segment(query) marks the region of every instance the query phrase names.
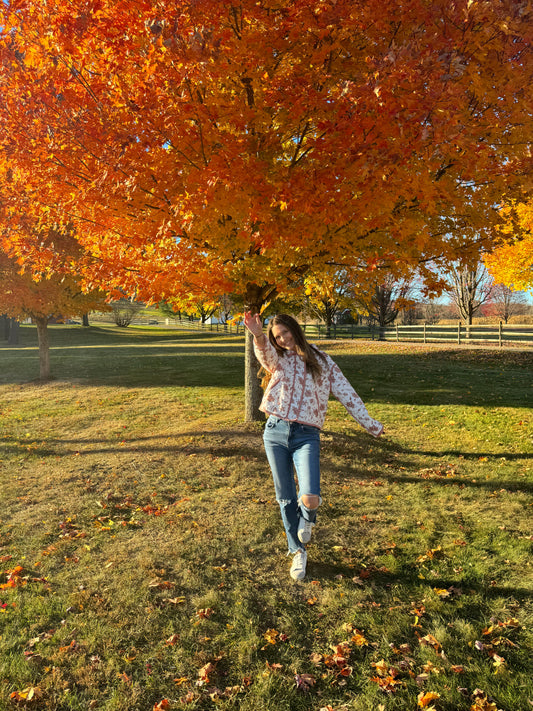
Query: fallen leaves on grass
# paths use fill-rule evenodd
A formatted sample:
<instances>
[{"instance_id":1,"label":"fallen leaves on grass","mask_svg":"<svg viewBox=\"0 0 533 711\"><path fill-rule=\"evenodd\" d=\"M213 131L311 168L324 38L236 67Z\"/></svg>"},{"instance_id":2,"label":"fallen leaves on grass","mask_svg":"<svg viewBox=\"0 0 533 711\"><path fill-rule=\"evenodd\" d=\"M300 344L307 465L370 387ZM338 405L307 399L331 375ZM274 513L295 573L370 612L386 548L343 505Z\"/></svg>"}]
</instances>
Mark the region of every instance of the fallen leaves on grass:
<instances>
[{"instance_id":1,"label":"fallen leaves on grass","mask_svg":"<svg viewBox=\"0 0 533 711\"><path fill-rule=\"evenodd\" d=\"M330 646L333 653L328 653L324 654L314 653L310 655L310 659L313 664L317 666L323 663L327 670L335 675L335 681L342 685L344 682L338 680L351 676L353 669L349 664L349 659L352 651L350 642L343 642ZM364 636L357 632L356 638L364 640Z\"/></svg>"},{"instance_id":2,"label":"fallen leaves on grass","mask_svg":"<svg viewBox=\"0 0 533 711\"><path fill-rule=\"evenodd\" d=\"M209 682L209 675L215 671L215 665L211 662L209 662L201 668L198 672L199 682L204 684Z\"/></svg>"},{"instance_id":3,"label":"fallen leaves on grass","mask_svg":"<svg viewBox=\"0 0 533 711\"><path fill-rule=\"evenodd\" d=\"M62 646L59 648L59 652L63 654L71 654L77 651L79 646L77 642L73 639L68 645Z\"/></svg>"},{"instance_id":4,"label":"fallen leaves on grass","mask_svg":"<svg viewBox=\"0 0 533 711\"><path fill-rule=\"evenodd\" d=\"M432 711L435 707L430 705L432 702L440 698L440 694L433 692L421 692L417 698L417 704L420 708L424 708L428 711Z\"/></svg>"},{"instance_id":5,"label":"fallen leaves on grass","mask_svg":"<svg viewBox=\"0 0 533 711\"><path fill-rule=\"evenodd\" d=\"M383 658L379 661L371 664L376 670L378 676L371 677L370 680L377 684L382 691L388 694L395 693L403 683L398 677L400 673L396 667L390 665Z\"/></svg>"},{"instance_id":6,"label":"fallen leaves on grass","mask_svg":"<svg viewBox=\"0 0 533 711\"><path fill-rule=\"evenodd\" d=\"M476 689L473 694L474 703L470 706L470 711L501 711L493 701L488 698L485 692L480 689Z\"/></svg>"},{"instance_id":7,"label":"fallen leaves on grass","mask_svg":"<svg viewBox=\"0 0 533 711\"><path fill-rule=\"evenodd\" d=\"M419 563L429 560L439 559L445 556L440 546L439 546L432 549L427 550L425 554L420 555L415 561Z\"/></svg>"},{"instance_id":8,"label":"fallen leaves on grass","mask_svg":"<svg viewBox=\"0 0 533 711\"><path fill-rule=\"evenodd\" d=\"M74 517L69 517L59 523L59 528L61 532L59 535L59 539L73 539L84 538L86 537L86 533L78 529L75 521L77 516L72 516Z\"/></svg>"},{"instance_id":9,"label":"fallen leaves on grass","mask_svg":"<svg viewBox=\"0 0 533 711\"><path fill-rule=\"evenodd\" d=\"M263 675L267 677L270 672L275 672L280 671L283 669L283 665L279 663L274 663L270 664L267 660L266 663L266 669Z\"/></svg>"},{"instance_id":10,"label":"fallen leaves on grass","mask_svg":"<svg viewBox=\"0 0 533 711\"><path fill-rule=\"evenodd\" d=\"M42 698L42 692L39 687L30 686L22 690L13 691L10 695L10 700L15 703L26 706L26 705L34 703L38 701Z\"/></svg>"},{"instance_id":11,"label":"fallen leaves on grass","mask_svg":"<svg viewBox=\"0 0 533 711\"><path fill-rule=\"evenodd\" d=\"M179 678L174 678L174 683L178 686L180 686L188 682L190 678L186 677L177 677Z\"/></svg>"},{"instance_id":12,"label":"fallen leaves on grass","mask_svg":"<svg viewBox=\"0 0 533 711\"><path fill-rule=\"evenodd\" d=\"M445 656L440 643L432 634L428 634L421 638L417 633L419 639L419 643L423 646L429 646L433 648L437 654L443 657Z\"/></svg>"},{"instance_id":13,"label":"fallen leaves on grass","mask_svg":"<svg viewBox=\"0 0 533 711\"><path fill-rule=\"evenodd\" d=\"M492 659L495 673L502 673L507 667L507 663L504 657L495 650L498 648L516 648L518 645L501 632L508 630L510 633L521 628L519 621L515 618L510 618L501 622L492 620L490 626L483 629L482 632L483 637L489 637L486 641L476 640L473 647L478 651L485 653L488 657Z\"/></svg>"},{"instance_id":14,"label":"fallen leaves on grass","mask_svg":"<svg viewBox=\"0 0 533 711\"><path fill-rule=\"evenodd\" d=\"M214 613L214 610L211 608L204 608L197 610L196 615L196 616L199 620L203 619L207 619L211 617Z\"/></svg>"},{"instance_id":15,"label":"fallen leaves on grass","mask_svg":"<svg viewBox=\"0 0 533 711\"><path fill-rule=\"evenodd\" d=\"M388 675L384 677L371 677L371 681L377 683L381 690L385 693L395 693L402 684L402 682L391 675Z\"/></svg>"},{"instance_id":16,"label":"fallen leaves on grass","mask_svg":"<svg viewBox=\"0 0 533 711\"><path fill-rule=\"evenodd\" d=\"M173 646L177 644L180 639L180 635L175 633L171 635L167 640L166 638L165 644L168 646Z\"/></svg>"},{"instance_id":17,"label":"fallen leaves on grass","mask_svg":"<svg viewBox=\"0 0 533 711\"><path fill-rule=\"evenodd\" d=\"M4 571L1 575L6 576L7 579L5 583L0 584L0 589L4 589L13 588L26 584L21 575L24 569L19 565L12 569Z\"/></svg>"},{"instance_id":18,"label":"fallen leaves on grass","mask_svg":"<svg viewBox=\"0 0 533 711\"><path fill-rule=\"evenodd\" d=\"M27 573L23 575L24 571L23 566L17 565L12 569L4 571L0 573L0 580L4 579L5 582L0 583L0 589L6 590L23 587L30 583L47 583L46 579L42 577L34 577Z\"/></svg>"},{"instance_id":19,"label":"fallen leaves on grass","mask_svg":"<svg viewBox=\"0 0 533 711\"><path fill-rule=\"evenodd\" d=\"M309 691L311 687L315 685L316 681L315 677L309 674L295 674L295 678L296 688L301 691Z\"/></svg>"},{"instance_id":20,"label":"fallen leaves on grass","mask_svg":"<svg viewBox=\"0 0 533 711\"><path fill-rule=\"evenodd\" d=\"M160 580L156 578L151 581L148 585L149 588L164 589L171 589L176 585L170 581L166 581Z\"/></svg>"},{"instance_id":21,"label":"fallen leaves on grass","mask_svg":"<svg viewBox=\"0 0 533 711\"><path fill-rule=\"evenodd\" d=\"M277 639L279 635L278 631L274 629L268 629L263 635L264 639L270 644L276 645L275 644L277 643Z\"/></svg>"}]
</instances>

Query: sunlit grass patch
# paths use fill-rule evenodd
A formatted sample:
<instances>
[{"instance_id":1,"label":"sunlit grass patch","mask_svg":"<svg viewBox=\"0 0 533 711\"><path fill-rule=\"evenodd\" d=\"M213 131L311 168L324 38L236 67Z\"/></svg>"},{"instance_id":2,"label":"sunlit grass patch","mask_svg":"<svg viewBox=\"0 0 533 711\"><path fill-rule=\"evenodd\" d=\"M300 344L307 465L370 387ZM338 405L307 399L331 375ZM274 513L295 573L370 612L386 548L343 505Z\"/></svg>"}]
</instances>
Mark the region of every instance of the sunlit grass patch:
<instances>
[{"instance_id":1,"label":"sunlit grass patch","mask_svg":"<svg viewBox=\"0 0 533 711\"><path fill-rule=\"evenodd\" d=\"M3 361L0 515L0 708L150 710L154 708L227 709L415 709L420 694L439 711L468 711L485 702L505 711L526 708L533 696L531 677L531 419L525 387L527 360L500 353L483 358L432 348L399 348L390 344L327 345L387 432L383 439L372 440L332 401L322 440L323 504L309 549L308 577L301 585L291 582L284 535L262 447L260 424L243 424L242 342L160 332L152 343L146 333L91 332L85 352L81 328L69 348L67 331L60 331L62 377L43 386L24 381L12 356ZM121 371L98 367L103 352L108 363L121 360ZM207 362L210 380L200 381Z\"/></svg>"}]
</instances>

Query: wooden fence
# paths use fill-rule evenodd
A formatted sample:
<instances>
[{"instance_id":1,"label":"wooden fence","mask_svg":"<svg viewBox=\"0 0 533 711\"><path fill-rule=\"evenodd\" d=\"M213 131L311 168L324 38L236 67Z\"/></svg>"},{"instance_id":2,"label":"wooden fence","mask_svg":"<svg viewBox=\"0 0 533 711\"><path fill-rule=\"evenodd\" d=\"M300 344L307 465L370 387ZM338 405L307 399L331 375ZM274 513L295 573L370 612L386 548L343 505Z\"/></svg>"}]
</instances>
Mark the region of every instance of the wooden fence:
<instances>
[{"instance_id":1,"label":"wooden fence","mask_svg":"<svg viewBox=\"0 0 533 711\"><path fill-rule=\"evenodd\" d=\"M504 325L501 321L497 326L479 325L473 325L469 326L459 323L455 326L441 326L424 324L420 326L396 326L391 329L387 329L387 338L395 340L417 340L425 343L433 341L443 341L454 342L458 344L488 344L502 347L507 344L514 344L533 345L533 327L518 325Z\"/></svg>"},{"instance_id":2,"label":"wooden fence","mask_svg":"<svg viewBox=\"0 0 533 711\"><path fill-rule=\"evenodd\" d=\"M443 325L422 324L418 325L398 325L382 328L378 326L332 325L329 331L324 324L302 324L305 333L311 339L365 339L403 342L410 341L422 343L452 343L468 345L481 344L502 347L509 345L523 345L527 347L533 346L533 326L521 325L508 325L501 322L497 325L477 325L467 326L459 322L457 324ZM202 324L198 321L181 320L174 323L178 326L189 329L195 329L237 335L245 332L242 324L231 325L225 324Z\"/></svg>"}]
</instances>

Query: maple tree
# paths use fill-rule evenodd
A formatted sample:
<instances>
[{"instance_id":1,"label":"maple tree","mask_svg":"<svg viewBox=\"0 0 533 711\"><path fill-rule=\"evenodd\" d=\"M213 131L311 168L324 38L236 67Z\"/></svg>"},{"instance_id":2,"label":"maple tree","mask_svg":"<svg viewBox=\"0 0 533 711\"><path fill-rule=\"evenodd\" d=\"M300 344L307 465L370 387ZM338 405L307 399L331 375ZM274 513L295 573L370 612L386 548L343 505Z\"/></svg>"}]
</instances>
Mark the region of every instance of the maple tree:
<instances>
[{"instance_id":1,"label":"maple tree","mask_svg":"<svg viewBox=\"0 0 533 711\"><path fill-rule=\"evenodd\" d=\"M18 319L30 318L36 323L39 349L39 364L40 380L50 379L50 357L49 338L47 325L54 316L59 317L80 316L96 308L105 309L105 294L95 291L88 293L82 292L74 277L64 275L35 278L29 273L20 273L20 265L0 250L0 312Z\"/></svg>"},{"instance_id":2,"label":"maple tree","mask_svg":"<svg viewBox=\"0 0 533 711\"><path fill-rule=\"evenodd\" d=\"M527 302L525 292L515 291L502 284L495 284L491 291L490 299L483 311L484 315L495 316L507 324L512 316L524 314L527 308Z\"/></svg>"},{"instance_id":3,"label":"maple tree","mask_svg":"<svg viewBox=\"0 0 533 711\"><path fill-rule=\"evenodd\" d=\"M353 298L352 270L340 270L334 267L327 267L319 274L310 274L305 279L306 308L326 324L326 337L331 336L331 327L336 317L344 310L353 308Z\"/></svg>"},{"instance_id":4,"label":"maple tree","mask_svg":"<svg viewBox=\"0 0 533 711\"><path fill-rule=\"evenodd\" d=\"M369 315L382 328L392 324L402 310L411 307L414 303L410 295L412 287L412 277L399 278L392 273L381 274L375 271L373 282L368 288L358 292L355 297L354 301L362 312Z\"/></svg>"},{"instance_id":5,"label":"maple tree","mask_svg":"<svg viewBox=\"0 0 533 711\"><path fill-rule=\"evenodd\" d=\"M433 268L491 246L502 200L520 195L532 162L525 147L531 142L532 8L525 0L458 1L436 0L239 0L156 1L8 0L0 5L0 90L4 99L0 111L0 203L11 252L39 268L76 269L85 288L104 284L146 301L239 291L254 311L306 273L319 273L325 264L369 268L389 263L409 269L418 264L429 284L436 283ZM44 223L70 228L83 249L75 265L65 264L58 250L43 248L38 237Z\"/></svg>"},{"instance_id":6,"label":"maple tree","mask_svg":"<svg viewBox=\"0 0 533 711\"><path fill-rule=\"evenodd\" d=\"M490 254L486 255L485 261L489 270L494 277L496 281L514 290L533 290L533 202L507 205L502 211L505 216L516 215L516 220L511 219L508 224L504 225L501 231L505 240ZM519 231L515 235L516 223Z\"/></svg>"},{"instance_id":7,"label":"maple tree","mask_svg":"<svg viewBox=\"0 0 533 711\"><path fill-rule=\"evenodd\" d=\"M451 283L448 291L454 304L466 325L472 325L474 315L490 298L494 283L483 263L479 263L472 266L464 263L459 263L450 266L449 271Z\"/></svg>"}]
</instances>

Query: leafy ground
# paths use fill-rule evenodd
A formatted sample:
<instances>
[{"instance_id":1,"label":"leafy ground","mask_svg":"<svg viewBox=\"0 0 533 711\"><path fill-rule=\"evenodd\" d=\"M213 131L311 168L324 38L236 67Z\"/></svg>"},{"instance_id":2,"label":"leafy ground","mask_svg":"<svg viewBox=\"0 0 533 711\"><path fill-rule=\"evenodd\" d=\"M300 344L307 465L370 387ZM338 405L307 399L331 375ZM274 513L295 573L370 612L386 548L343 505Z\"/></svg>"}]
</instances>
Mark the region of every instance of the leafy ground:
<instances>
[{"instance_id":1,"label":"leafy ground","mask_svg":"<svg viewBox=\"0 0 533 711\"><path fill-rule=\"evenodd\" d=\"M301 584L290 581L280 518L262 448L260 424L243 424L243 338L152 329L57 327L52 328L52 368L57 380L38 385L35 332L24 327L20 348L0 347L1 448L0 481L0 709L114 710L191 709L356 710L523 711L532 707L532 532L531 351L475 350L376 343L334 343L324 346L348 375L374 416L386 423L386 437L374 441L332 400L323 436L323 505L309 550L308 578Z\"/></svg>"}]
</instances>

